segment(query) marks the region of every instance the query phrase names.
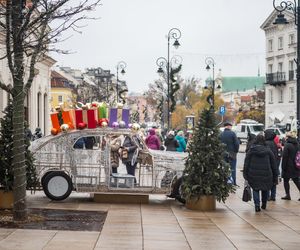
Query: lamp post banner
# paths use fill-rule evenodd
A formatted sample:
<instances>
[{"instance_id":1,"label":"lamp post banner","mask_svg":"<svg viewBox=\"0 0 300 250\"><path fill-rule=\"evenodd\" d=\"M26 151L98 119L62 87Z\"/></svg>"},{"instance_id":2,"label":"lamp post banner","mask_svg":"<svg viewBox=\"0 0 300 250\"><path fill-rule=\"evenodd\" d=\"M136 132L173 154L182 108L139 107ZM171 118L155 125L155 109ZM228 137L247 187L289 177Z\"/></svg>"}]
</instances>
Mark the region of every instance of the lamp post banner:
<instances>
[{"instance_id":1,"label":"lamp post banner","mask_svg":"<svg viewBox=\"0 0 300 250\"><path fill-rule=\"evenodd\" d=\"M195 122L194 124L195 116L186 116L186 130L188 131L192 131L194 128Z\"/></svg>"}]
</instances>

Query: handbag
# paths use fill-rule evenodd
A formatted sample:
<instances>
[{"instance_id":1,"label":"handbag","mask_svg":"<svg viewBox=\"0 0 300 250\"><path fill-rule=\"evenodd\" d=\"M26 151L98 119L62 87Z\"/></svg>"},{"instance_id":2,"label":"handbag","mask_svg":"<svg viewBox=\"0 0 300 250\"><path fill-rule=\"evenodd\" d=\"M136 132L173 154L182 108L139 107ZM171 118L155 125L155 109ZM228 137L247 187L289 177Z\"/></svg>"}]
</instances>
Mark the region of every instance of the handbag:
<instances>
[{"instance_id":1,"label":"handbag","mask_svg":"<svg viewBox=\"0 0 300 250\"><path fill-rule=\"evenodd\" d=\"M249 182L245 182L244 190L243 192L242 201L246 202L251 201L252 197L251 188L248 183Z\"/></svg>"},{"instance_id":2,"label":"handbag","mask_svg":"<svg viewBox=\"0 0 300 250\"><path fill-rule=\"evenodd\" d=\"M124 160L128 159L128 150L125 148L120 148L119 150L119 154L121 159Z\"/></svg>"}]
</instances>

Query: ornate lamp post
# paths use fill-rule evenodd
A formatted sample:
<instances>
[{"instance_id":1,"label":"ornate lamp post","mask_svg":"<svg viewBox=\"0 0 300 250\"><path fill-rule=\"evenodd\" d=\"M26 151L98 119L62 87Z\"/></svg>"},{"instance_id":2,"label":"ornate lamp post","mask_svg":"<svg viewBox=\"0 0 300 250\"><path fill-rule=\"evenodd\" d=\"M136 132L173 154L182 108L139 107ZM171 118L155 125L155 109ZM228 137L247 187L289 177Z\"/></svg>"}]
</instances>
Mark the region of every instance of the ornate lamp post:
<instances>
[{"instance_id":1,"label":"ornate lamp post","mask_svg":"<svg viewBox=\"0 0 300 250\"><path fill-rule=\"evenodd\" d=\"M170 74L172 67L172 65L176 65L174 64L180 65L182 62L182 57L178 55L174 55L171 59L167 60L167 59L163 57L159 57L156 62L156 63L158 67L157 73L160 75L164 75L165 72L167 72L167 94L166 92L167 100L167 121L168 131L170 128L170 118L171 114L170 109L170 88L172 87L170 81Z\"/></svg>"},{"instance_id":2,"label":"ornate lamp post","mask_svg":"<svg viewBox=\"0 0 300 250\"><path fill-rule=\"evenodd\" d=\"M212 57L208 57L205 59L206 69L207 70L209 71L211 68L212 66L212 87L211 94L212 95L208 96L207 100L210 104L213 109L215 108L215 74L214 76L215 68L215 62L213 58ZM219 84L217 87L218 89L222 87ZM206 85L205 88L208 88Z\"/></svg>"},{"instance_id":3,"label":"ornate lamp post","mask_svg":"<svg viewBox=\"0 0 300 250\"><path fill-rule=\"evenodd\" d=\"M119 61L116 67L117 73L117 74L116 93L117 91L116 95L117 93L117 104L119 101L119 78L118 73L119 75L119 70L121 70L121 74L123 75L127 72L125 72L125 67L126 69L127 65L124 61L120 61L120 63Z\"/></svg>"},{"instance_id":4,"label":"ornate lamp post","mask_svg":"<svg viewBox=\"0 0 300 250\"><path fill-rule=\"evenodd\" d=\"M169 30L167 38L167 43L168 47L167 54L167 59L163 57L158 58L156 62L157 66L159 66L159 68L157 72L160 74L164 74L163 67L166 67L167 75L167 113L168 111L167 118L167 125L168 131L170 128L170 41L171 39L175 40L173 44L173 46L177 49L180 45L179 41L178 43L178 39L180 39L181 35L181 31L177 28L173 28Z\"/></svg>"},{"instance_id":5,"label":"ornate lamp post","mask_svg":"<svg viewBox=\"0 0 300 250\"><path fill-rule=\"evenodd\" d=\"M296 107L297 129L297 135L299 139L300 137L300 128L299 124L300 118L300 60L300 44L299 46L300 40L300 33L299 29L300 21L300 0L296 4L296 0L292 1L281 1L279 5L276 5L277 0L273 0L273 8L279 12L275 21L274 23L276 26L277 24L279 29L282 29L284 25L288 24L289 23L285 17L283 13L286 9L287 10L293 13L295 18L295 24L297 28L297 59L295 59L297 69L296 70L296 76L297 100L296 104L297 108Z\"/></svg>"}]
</instances>

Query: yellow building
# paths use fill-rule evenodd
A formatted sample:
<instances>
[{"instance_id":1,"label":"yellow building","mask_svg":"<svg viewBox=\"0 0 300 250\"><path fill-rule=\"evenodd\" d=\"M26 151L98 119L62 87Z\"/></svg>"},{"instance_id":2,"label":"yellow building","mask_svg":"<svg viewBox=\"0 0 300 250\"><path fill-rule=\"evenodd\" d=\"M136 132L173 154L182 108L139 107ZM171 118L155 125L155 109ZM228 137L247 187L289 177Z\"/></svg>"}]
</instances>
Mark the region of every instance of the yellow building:
<instances>
[{"instance_id":1,"label":"yellow building","mask_svg":"<svg viewBox=\"0 0 300 250\"><path fill-rule=\"evenodd\" d=\"M74 103L76 102L76 96L77 98L75 85L69 80L57 72L52 70L51 75L51 109L53 110L58 106L62 104L64 108L70 108L74 107Z\"/></svg>"}]
</instances>

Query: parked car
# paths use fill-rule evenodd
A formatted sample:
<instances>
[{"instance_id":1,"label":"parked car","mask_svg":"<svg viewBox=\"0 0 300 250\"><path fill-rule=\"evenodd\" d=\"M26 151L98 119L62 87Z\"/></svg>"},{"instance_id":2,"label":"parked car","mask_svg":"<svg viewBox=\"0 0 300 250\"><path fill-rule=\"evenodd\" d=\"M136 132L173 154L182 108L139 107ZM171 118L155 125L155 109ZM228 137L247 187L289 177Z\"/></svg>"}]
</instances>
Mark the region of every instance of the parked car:
<instances>
[{"instance_id":1,"label":"parked car","mask_svg":"<svg viewBox=\"0 0 300 250\"><path fill-rule=\"evenodd\" d=\"M250 133L256 135L264 131L264 124L258 122L250 119L244 119L246 120L241 120L241 122L236 126L235 131L240 142L241 143L247 141L248 135Z\"/></svg>"},{"instance_id":2,"label":"parked car","mask_svg":"<svg viewBox=\"0 0 300 250\"><path fill-rule=\"evenodd\" d=\"M184 167L184 159L187 155L186 153L172 152L156 150L149 150L143 140L135 133L128 129L97 128L93 129L75 130L53 136L52 134L32 142L31 149L35 158L35 164L39 178L40 185L47 197L53 200L63 200L67 198L73 190L80 192L111 192L115 191L122 192L162 193L166 194L173 193L179 193L179 189L175 191L171 188L181 188L176 183L177 179L181 178ZM135 176L128 175L125 167L120 160L118 169L118 173L112 173L110 152L111 154L110 141L111 135L118 135L123 141L126 135L132 138L138 148L135 155L138 165ZM133 183L135 178L137 183Z\"/></svg>"}]
</instances>

